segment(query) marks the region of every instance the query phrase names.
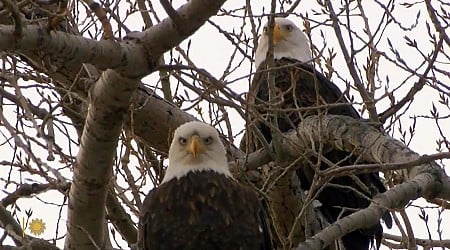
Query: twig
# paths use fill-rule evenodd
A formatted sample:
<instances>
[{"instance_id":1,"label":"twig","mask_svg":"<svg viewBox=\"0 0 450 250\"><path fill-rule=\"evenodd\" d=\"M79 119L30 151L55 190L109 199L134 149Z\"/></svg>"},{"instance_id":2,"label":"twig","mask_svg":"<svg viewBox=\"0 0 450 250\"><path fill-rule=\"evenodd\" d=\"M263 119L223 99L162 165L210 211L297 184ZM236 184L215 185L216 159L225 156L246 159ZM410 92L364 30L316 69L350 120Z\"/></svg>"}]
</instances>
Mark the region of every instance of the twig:
<instances>
[{"instance_id":1,"label":"twig","mask_svg":"<svg viewBox=\"0 0 450 250\"><path fill-rule=\"evenodd\" d=\"M381 123L383 123L390 117L397 113L397 111L401 109L404 105L413 100L414 96L423 88L426 82L426 77L429 72L433 67L434 63L436 60L438 55L442 48L443 42L443 38L441 37L434 51L432 58L430 58L428 65L424 72L420 77L419 75L419 79L409 91L404 98L394 105L382 113L380 114L379 119Z\"/></svg>"},{"instance_id":2,"label":"twig","mask_svg":"<svg viewBox=\"0 0 450 250\"><path fill-rule=\"evenodd\" d=\"M405 228L406 226L407 238L407 248L412 250L416 250L417 248L417 246L414 240L415 236L414 235L414 231L412 228L412 226L407 214L405 210L404 209L399 212L404 222Z\"/></svg>"},{"instance_id":3,"label":"twig","mask_svg":"<svg viewBox=\"0 0 450 250\"><path fill-rule=\"evenodd\" d=\"M100 21L101 22L104 33L103 37L105 38L103 39L109 39L114 38L111 24L108 19L106 15L106 13L99 3L98 3L93 0L83 0L95 14Z\"/></svg>"},{"instance_id":4,"label":"twig","mask_svg":"<svg viewBox=\"0 0 450 250\"><path fill-rule=\"evenodd\" d=\"M429 202L437 205L443 208L444 209L449 210L450 208L450 202L447 200L438 198L434 198L436 199L426 200Z\"/></svg>"},{"instance_id":5,"label":"twig","mask_svg":"<svg viewBox=\"0 0 450 250\"><path fill-rule=\"evenodd\" d=\"M416 245L418 245L424 247L424 249L430 249L434 247L441 247L450 248L450 240L432 240L426 239L416 238L412 240L414 240ZM383 238L384 238L383 242L390 242L386 240L393 240L398 242L402 242L404 241L403 237L386 233L383 233Z\"/></svg>"},{"instance_id":6,"label":"twig","mask_svg":"<svg viewBox=\"0 0 450 250\"><path fill-rule=\"evenodd\" d=\"M271 9L268 24L268 34L267 32L268 40L268 50L266 56L267 73L268 77L269 100L269 105L272 106L276 102L279 97L277 93L277 89L275 81L275 75L272 69L275 67L274 56L274 46L273 35L275 23L276 0L271 0ZM281 164L283 160L283 156L281 142L281 135L278 129L278 112L274 111L269 113L269 123L271 126L270 131L272 138L273 148L277 162Z\"/></svg>"},{"instance_id":7,"label":"twig","mask_svg":"<svg viewBox=\"0 0 450 250\"><path fill-rule=\"evenodd\" d=\"M442 27L436 15L436 11L433 7L430 0L425 0L426 5L427 7L428 13L436 29L440 34L440 36L444 39L448 46L450 46L450 39L446 32L445 31L446 29Z\"/></svg>"},{"instance_id":8,"label":"twig","mask_svg":"<svg viewBox=\"0 0 450 250\"><path fill-rule=\"evenodd\" d=\"M362 97L369 113L370 121L379 123L379 121L375 105L374 106L374 101L367 92L362 83L358 75L357 71L353 62L353 54L351 57L346 47L339 24L339 21L332 4L333 1L327 0L326 3L330 13L330 17L332 21L332 25L334 29L337 38L346 62L346 64L349 70L355 85Z\"/></svg>"},{"instance_id":9,"label":"twig","mask_svg":"<svg viewBox=\"0 0 450 250\"><path fill-rule=\"evenodd\" d=\"M122 205L119 201L116 194L112 188L110 188L108 193L106 202L107 216L111 222L122 236L127 242L132 243L137 241L137 230L134 225L134 223L131 219L130 214L124 209Z\"/></svg>"},{"instance_id":10,"label":"twig","mask_svg":"<svg viewBox=\"0 0 450 250\"><path fill-rule=\"evenodd\" d=\"M295 8L297 8L297 7L302 0L296 0L286 12L288 14L290 14L294 12Z\"/></svg>"},{"instance_id":11,"label":"twig","mask_svg":"<svg viewBox=\"0 0 450 250\"><path fill-rule=\"evenodd\" d=\"M357 174L355 175L366 173L395 170L406 169L425 164L435 161L445 159L450 159L450 152L443 152L430 155L421 155L418 159L406 162L392 163L368 164L360 164L348 166L340 166L339 168L335 168L326 170L320 172L321 175L338 177L345 176L352 174Z\"/></svg>"}]
</instances>

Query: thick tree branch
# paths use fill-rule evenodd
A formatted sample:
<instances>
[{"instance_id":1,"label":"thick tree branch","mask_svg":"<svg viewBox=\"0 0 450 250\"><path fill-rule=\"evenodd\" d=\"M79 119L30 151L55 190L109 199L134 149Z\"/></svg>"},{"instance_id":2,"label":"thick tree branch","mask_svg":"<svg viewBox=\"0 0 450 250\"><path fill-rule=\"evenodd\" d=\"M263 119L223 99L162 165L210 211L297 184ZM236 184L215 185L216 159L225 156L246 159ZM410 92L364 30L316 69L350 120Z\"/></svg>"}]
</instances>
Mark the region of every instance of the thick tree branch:
<instances>
[{"instance_id":1,"label":"thick tree branch","mask_svg":"<svg viewBox=\"0 0 450 250\"><path fill-rule=\"evenodd\" d=\"M135 43L131 43L127 41L120 43L116 43L110 40L96 41L79 36L57 31L50 31L37 25L30 25L22 29L22 36L18 38L14 35L15 29L11 26L0 25L0 51L39 51L81 63L89 63L94 65L101 69L113 69L125 76L134 77L147 75L154 71L154 65L161 55L177 45L196 31L213 15L217 12L225 0L211 2L206 0L193 0L182 6L177 11L180 20L183 24L181 27L174 24L172 20L167 18L160 23L145 31L134 35L130 35L130 38L137 38L138 42L144 45L147 53L143 53L140 46Z\"/></svg>"},{"instance_id":2,"label":"thick tree branch","mask_svg":"<svg viewBox=\"0 0 450 250\"><path fill-rule=\"evenodd\" d=\"M324 150L337 149L353 153L361 157L362 161L374 163L392 163L407 162L420 159L419 155L397 140L379 131L378 129L353 118L342 116L326 115L321 120L316 116L312 116L307 118L300 124L296 133L291 133L287 139L286 143L290 142L292 146L291 150L297 147L309 149L320 139L327 144ZM422 172L436 171L443 173L440 167L436 163L431 163L409 168L404 177L410 180ZM434 195L430 193L428 198L433 198ZM294 149L290 154L297 154Z\"/></svg>"},{"instance_id":3,"label":"thick tree branch","mask_svg":"<svg viewBox=\"0 0 450 250\"><path fill-rule=\"evenodd\" d=\"M398 141L375 128L349 117L328 115L323 117L313 116L308 117L299 125L298 130L288 133L283 144L293 157L297 157L311 149L321 141L325 143L324 150L337 149L358 154L363 161L377 163L398 163L418 160L420 156ZM440 166L433 162L426 162L417 166L404 166L406 169L404 177L407 181L374 198L371 205L367 208L353 214L335 223L299 246L299 249L307 248L320 249L356 229L369 227L378 223L382 216L387 210L404 206L409 201L422 197L429 199L437 197L446 197L450 189L448 177L444 175ZM258 156L265 155L261 152L256 152Z\"/></svg>"},{"instance_id":4,"label":"thick tree branch","mask_svg":"<svg viewBox=\"0 0 450 250\"><path fill-rule=\"evenodd\" d=\"M25 244L24 245L19 247L11 246L6 246L8 245L2 246L2 250L30 250L28 249L37 250L59 250L59 248L53 245L47 241L42 239L38 239L36 238L29 241Z\"/></svg>"},{"instance_id":5,"label":"thick tree branch","mask_svg":"<svg viewBox=\"0 0 450 250\"><path fill-rule=\"evenodd\" d=\"M4 206L0 204L0 224L2 228L6 229L7 227L13 232L18 235L22 235L22 229L21 227L14 218L11 214ZM22 245L22 243L20 241L16 240L13 238L16 244L18 245Z\"/></svg>"},{"instance_id":6,"label":"thick tree branch","mask_svg":"<svg viewBox=\"0 0 450 250\"><path fill-rule=\"evenodd\" d=\"M46 191L52 189L57 189L63 191L67 190L70 186L70 183L65 182L67 183L50 183L40 184L36 183L30 184L22 184L13 192L9 194L4 198L0 201L0 204L5 207L6 207L16 202L19 198L29 197L34 194L38 194Z\"/></svg>"},{"instance_id":7,"label":"thick tree branch","mask_svg":"<svg viewBox=\"0 0 450 250\"><path fill-rule=\"evenodd\" d=\"M68 218L67 224L68 228L65 244L65 249L94 249L94 244L102 248L105 244L104 239L105 205L107 193L112 172L112 166L120 133L134 92L140 80L124 78L111 70L106 70L90 92L90 104L74 169L73 180L69 195Z\"/></svg>"},{"instance_id":8,"label":"thick tree branch","mask_svg":"<svg viewBox=\"0 0 450 250\"><path fill-rule=\"evenodd\" d=\"M14 28L10 26L0 25L0 51L31 52L41 52L53 56L57 56L61 59L67 59L69 62L88 63L95 65L101 69L114 69L124 75L132 77L143 76L149 73L150 68L142 48L134 43L117 43L111 40L107 40L97 41L79 36L57 31L50 31L38 25L29 25L22 28L22 36L18 38L14 35Z\"/></svg>"}]
</instances>

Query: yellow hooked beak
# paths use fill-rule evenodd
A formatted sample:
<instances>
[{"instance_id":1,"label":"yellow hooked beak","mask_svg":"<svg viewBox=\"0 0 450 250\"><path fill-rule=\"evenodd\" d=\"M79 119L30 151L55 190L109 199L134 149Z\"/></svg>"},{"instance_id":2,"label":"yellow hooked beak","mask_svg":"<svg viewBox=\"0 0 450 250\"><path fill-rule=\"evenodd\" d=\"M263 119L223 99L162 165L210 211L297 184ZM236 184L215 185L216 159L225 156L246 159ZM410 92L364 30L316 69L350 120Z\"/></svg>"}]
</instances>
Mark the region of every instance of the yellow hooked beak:
<instances>
[{"instance_id":1,"label":"yellow hooked beak","mask_svg":"<svg viewBox=\"0 0 450 250\"><path fill-rule=\"evenodd\" d=\"M279 41L284 40L286 39L287 33L285 30L281 29L281 27L277 24L275 24L273 31L273 42L275 46L277 45Z\"/></svg>"},{"instance_id":2,"label":"yellow hooked beak","mask_svg":"<svg viewBox=\"0 0 450 250\"><path fill-rule=\"evenodd\" d=\"M205 152L206 148L204 144L202 143L201 138L197 135L192 135L189 143L187 146L187 152L193 155L194 158L197 158L200 154Z\"/></svg>"}]
</instances>

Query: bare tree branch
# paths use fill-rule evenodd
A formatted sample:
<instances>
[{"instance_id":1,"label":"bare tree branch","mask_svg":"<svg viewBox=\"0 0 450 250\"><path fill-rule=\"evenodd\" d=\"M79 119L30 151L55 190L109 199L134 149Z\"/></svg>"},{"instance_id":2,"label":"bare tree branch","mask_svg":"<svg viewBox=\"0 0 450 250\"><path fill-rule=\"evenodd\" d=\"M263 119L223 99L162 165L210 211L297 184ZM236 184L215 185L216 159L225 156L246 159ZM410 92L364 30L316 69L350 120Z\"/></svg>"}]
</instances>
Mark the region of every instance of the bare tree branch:
<instances>
[{"instance_id":1,"label":"bare tree branch","mask_svg":"<svg viewBox=\"0 0 450 250\"><path fill-rule=\"evenodd\" d=\"M104 227L105 219L105 205L107 192L112 174L112 165L120 133L134 92L139 80L124 78L111 70L106 70L90 92L91 100L89 109L73 174L73 180L69 195L68 228L65 244L66 249L93 249L93 240L96 245L102 248L105 243Z\"/></svg>"},{"instance_id":2,"label":"bare tree branch","mask_svg":"<svg viewBox=\"0 0 450 250\"><path fill-rule=\"evenodd\" d=\"M441 247L450 248L450 240L435 240L425 239L413 238L415 239L411 239L416 243L414 244L421 246L425 249L430 249L435 247L437 248ZM399 242L397 243L401 246L397 246L399 247L392 246L393 249L397 248L399 249L408 247L405 244L405 239L400 236L398 236L390 234L385 233L384 236L385 240L388 244L392 244L391 241Z\"/></svg>"},{"instance_id":3,"label":"bare tree branch","mask_svg":"<svg viewBox=\"0 0 450 250\"><path fill-rule=\"evenodd\" d=\"M38 25L29 25L23 28L23 35L19 38L14 37L14 29L9 26L0 25L0 50L19 51L23 50L41 52L68 60L72 62L85 63L90 63L101 69L114 69L123 74L131 77L142 76L149 73L149 66L142 48L134 43L117 43L111 40L107 40L97 41L79 36L57 31L50 32Z\"/></svg>"},{"instance_id":4,"label":"bare tree branch","mask_svg":"<svg viewBox=\"0 0 450 250\"><path fill-rule=\"evenodd\" d=\"M357 71L354 64L354 54L349 54L342 35L341 29L339 25L339 21L338 17L335 12L331 1L327 0L326 4L330 12L330 16L332 20L332 25L334 29L339 42L340 47L344 55L346 63L351 75L355 85L362 97L369 113L370 119L374 122L378 122L378 118L376 109L373 98L371 98L369 94L364 87L359 76L358 77ZM346 8L350 8L348 5Z\"/></svg>"},{"instance_id":5,"label":"bare tree branch","mask_svg":"<svg viewBox=\"0 0 450 250\"><path fill-rule=\"evenodd\" d=\"M427 196L426 192L435 189L436 178L434 175L427 173L421 173L410 181L400 184L394 188L387 191L383 194L381 194L374 198L371 204L368 208L356 212L337 221L319 233L299 245L296 249L322 249L336 240L349 233L359 228L365 228L378 223L387 208L392 208L401 207L411 200L414 200L422 196Z\"/></svg>"}]
</instances>

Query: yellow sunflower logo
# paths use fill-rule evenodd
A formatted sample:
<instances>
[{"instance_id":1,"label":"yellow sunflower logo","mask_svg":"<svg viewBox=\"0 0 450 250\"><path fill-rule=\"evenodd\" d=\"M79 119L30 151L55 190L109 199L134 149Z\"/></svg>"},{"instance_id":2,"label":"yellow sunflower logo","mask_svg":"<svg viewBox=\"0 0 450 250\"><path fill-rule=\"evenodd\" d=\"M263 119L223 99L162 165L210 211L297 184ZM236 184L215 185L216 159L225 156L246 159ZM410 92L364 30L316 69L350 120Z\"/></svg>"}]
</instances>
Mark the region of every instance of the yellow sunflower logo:
<instances>
[{"instance_id":1,"label":"yellow sunflower logo","mask_svg":"<svg viewBox=\"0 0 450 250\"><path fill-rule=\"evenodd\" d=\"M33 219L29 224L29 228L32 234L35 234L33 235L38 236L42 234L45 230L46 229L45 224L42 219Z\"/></svg>"}]
</instances>

